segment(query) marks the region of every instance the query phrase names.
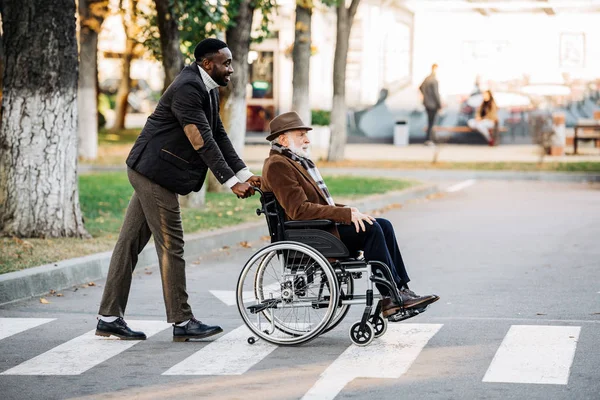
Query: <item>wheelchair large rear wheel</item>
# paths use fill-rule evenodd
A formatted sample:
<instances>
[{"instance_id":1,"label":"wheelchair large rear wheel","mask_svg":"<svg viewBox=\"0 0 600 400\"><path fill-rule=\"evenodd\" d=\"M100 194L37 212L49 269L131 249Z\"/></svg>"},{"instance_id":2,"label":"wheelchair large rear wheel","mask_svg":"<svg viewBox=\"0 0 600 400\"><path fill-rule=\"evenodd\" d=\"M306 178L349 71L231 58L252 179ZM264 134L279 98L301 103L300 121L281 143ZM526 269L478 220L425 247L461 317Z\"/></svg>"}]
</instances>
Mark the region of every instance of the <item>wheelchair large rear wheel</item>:
<instances>
[{"instance_id":1,"label":"wheelchair large rear wheel","mask_svg":"<svg viewBox=\"0 0 600 400\"><path fill-rule=\"evenodd\" d=\"M239 277L237 288L237 304L241 317L252 333L264 340L277 345L293 345L308 342L322 333L334 317L338 304L338 286L334 270L329 263L319 252L308 246L297 242L277 242L261 249L248 260Z\"/></svg>"}]
</instances>

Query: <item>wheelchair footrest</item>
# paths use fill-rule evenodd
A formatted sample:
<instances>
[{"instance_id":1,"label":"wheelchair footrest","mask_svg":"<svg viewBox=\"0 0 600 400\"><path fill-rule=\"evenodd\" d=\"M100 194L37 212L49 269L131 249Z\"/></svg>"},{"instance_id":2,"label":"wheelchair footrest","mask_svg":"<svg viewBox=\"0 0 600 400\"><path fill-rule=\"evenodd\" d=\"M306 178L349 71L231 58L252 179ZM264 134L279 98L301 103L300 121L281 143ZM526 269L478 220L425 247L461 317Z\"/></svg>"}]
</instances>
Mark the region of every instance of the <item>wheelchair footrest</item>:
<instances>
[{"instance_id":1,"label":"wheelchair footrest","mask_svg":"<svg viewBox=\"0 0 600 400\"><path fill-rule=\"evenodd\" d=\"M261 304L257 304L253 305L247 307L249 311L253 314L255 314L269 308L277 308L277 304L282 300L276 299L267 299L269 300L264 300Z\"/></svg>"},{"instance_id":2,"label":"wheelchair footrest","mask_svg":"<svg viewBox=\"0 0 600 400\"><path fill-rule=\"evenodd\" d=\"M391 322L398 322L411 318L420 314L421 314L427 310L427 306L425 306L425 307L417 309L405 309L405 313L399 312L397 313L388 317L388 321Z\"/></svg>"}]
</instances>

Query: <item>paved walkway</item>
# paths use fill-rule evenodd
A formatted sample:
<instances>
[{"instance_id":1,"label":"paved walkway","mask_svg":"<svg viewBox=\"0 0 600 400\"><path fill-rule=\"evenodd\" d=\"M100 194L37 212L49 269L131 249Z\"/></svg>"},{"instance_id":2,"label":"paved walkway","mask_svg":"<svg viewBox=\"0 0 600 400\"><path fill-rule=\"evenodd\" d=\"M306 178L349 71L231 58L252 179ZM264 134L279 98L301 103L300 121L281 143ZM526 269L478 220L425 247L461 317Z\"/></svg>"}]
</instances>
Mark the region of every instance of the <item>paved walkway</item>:
<instances>
[{"instance_id":1,"label":"paved walkway","mask_svg":"<svg viewBox=\"0 0 600 400\"><path fill-rule=\"evenodd\" d=\"M535 145L511 145L492 147L481 145L449 144L443 144L436 147L429 147L422 144L416 144L400 147L389 144L347 144L345 159L365 161L371 160L414 161L423 161L428 162L432 161L435 151L438 150L438 162L538 162L540 157L539 147ZM574 162L591 161L600 162L600 149L594 148L583 148L580 155L549 156L545 157L544 162ZM244 150L244 160L249 163L263 162L268 155L268 145L247 145ZM313 159L323 158L326 154L323 149L313 148ZM570 148L566 152L573 152Z\"/></svg>"}]
</instances>

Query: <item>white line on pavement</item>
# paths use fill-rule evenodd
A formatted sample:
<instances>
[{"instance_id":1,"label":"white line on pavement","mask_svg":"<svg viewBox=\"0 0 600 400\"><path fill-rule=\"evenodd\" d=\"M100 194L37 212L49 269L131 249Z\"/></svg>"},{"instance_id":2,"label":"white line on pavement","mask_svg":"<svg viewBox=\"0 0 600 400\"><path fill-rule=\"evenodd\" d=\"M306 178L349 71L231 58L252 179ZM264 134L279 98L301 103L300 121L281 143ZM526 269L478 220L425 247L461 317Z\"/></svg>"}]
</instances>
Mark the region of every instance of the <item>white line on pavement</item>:
<instances>
[{"instance_id":1,"label":"white line on pavement","mask_svg":"<svg viewBox=\"0 0 600 400\"><path fill-rule=\"evenodd\" d=\"M124 351L138 343L140 341L106 339L96 336L94 329L23 363L2 373L6 375L78 375ZM144 331L148 338L171 326L165 322L159 321L137 321L128 321L130 329Z\"/></svg>"},{"instance_id":2,"label":"white line on pavement","mask_svg":"<svg viewBox=\"0 0 600 400\"><path fill-rule=\"evenodd\" d=\"M0 340L35 327L55 320L54 318L0 318Z\"/></svg>"},{"instance_id":3,"label":"white line on pavement","mask_svg":"<svg viewBox=\"0 0 600 400\"><path fill-rule=\"evenodd\" d=\"M551 384L567 384L581 328L572 326L513 325L509 330L494 357L482 381L484 382Z\"/></svg>"},{"instance_id":4,"label":"white line on pavement","mask_svg":"<svg viewBox=\"0 0 600 400\"><path fill-rule=\"evenodd\" d=\"M476 183L476 180L472 179L464 181L451 186L446 189L446 192L455 192L459 191Z\"/></svg>"},{"instance_id":5,"label":"white line on pavement","mask_svg":"<svg viewBox=\"0 0 600 400\"><path fill-rule=\"evenodd\" d=\"M352 345L333 362L321 375L319 379L304 396L304 400L312 399L319 400L333 399L347 384L356 378L398 378L406 372L428 342L439 330L443 326L440 324L391 324L385 334L380 338L375 339L369 346L363 347Z\"/></svg>"},{"instance_id":6,"label":"white line on pavement","mask_svg":"<svg viewBox=\"0 0 600 400\"><path fill-rule=\"evenodd\" d=\"M247 338L252 335L249 329L245 326L241 326L213 342L163 373L163 375L241 375L270 354L270 353L278 347L261 340L257 340L255 344L251 345L247 344Z\"/></svg>"}]
</instances>

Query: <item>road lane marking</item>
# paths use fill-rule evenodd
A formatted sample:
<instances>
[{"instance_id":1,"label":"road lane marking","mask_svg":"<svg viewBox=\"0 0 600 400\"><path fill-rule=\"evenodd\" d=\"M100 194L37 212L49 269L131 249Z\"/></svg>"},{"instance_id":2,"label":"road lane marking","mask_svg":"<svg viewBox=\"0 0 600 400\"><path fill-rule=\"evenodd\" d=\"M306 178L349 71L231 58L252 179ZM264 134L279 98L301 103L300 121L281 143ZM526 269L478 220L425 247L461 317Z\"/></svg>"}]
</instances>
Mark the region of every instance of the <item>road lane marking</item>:
<instances>
[{"instance_id":1,"label":"road lane marking","mask_svg":"<svg viewBox=\"0 0 600 400\"><path fill-rule=\"evenodd\" d=\"M46 352L2 373L4 375L78 375L107 360L132 347L141 341L110 339L95 336L95 329L66 342ZM128 321L130 327L134 330L144 331L149 338L172 325L159 321L136 321Z\"/></svg>"},{"instance_id":2,"label":"road lane marking","mask_svg":"<svg viewBox=\"0 0 600 400\"><path fill-rule=\"evenodd\" d=\"M487 382L553 384L567 385L571 366L574 356L581 327L567 326L519 325L512 325L496 353L482 381Z\"/></svg>"},{"instance_id":3,"label":"road lane marking","mask_svg":"<svg viewBox=\"0 0 600 400\"><path fill-rule=\"evenodd\" d=\"M464 181L451 186L446 189L446 192L455 192L459 191L476 183L476 180L472 179Z\"/></svg>"},{"instance_id":4,"label":"road lane marking","mask_svg":"<svg viewBox=\"0 0 600 400\"><path fill-rule=\"evenodd\" d=\"M228 306L236 305L237 301L237 295L236 291L218 290L208 290L211 294ZM263 287L263 294L265 298L269 298L269 293L274 291L274 297L280 297L280 283L274 282ZM243 298L244 304L256 299L254 291L243 291Z\"/></svg>"},{"instance_id":5,"label":"road lane marking","mask_svg":"<svg viewBox=\"0 0 600 400\"><path fill-rule=\"evenodd\" d=\"M319 379L304 396L304 400L319 400L334 399L345 386L355 378L398 378L408 370L428 342L439 330L444 325L440 324L390 324L386 333L382 337L375 339L369 346L363 347L352 345L345 350L321 375Z\"/></svg>"},{"instance_id":6,"label":"road lane marking","mask_svg":"<svg viewBox=\"0 0 600 400\"><path fill-rule=\"evenodd\" d=\"M247 338L252 335L249 329L244 325L223 336L169 369L162 375L240 375L248 371L249 369L269 355L269 354L278 347L259 339L253 345L247 344Z\"/></svg>"},{"instance_id":7,"label":"road lane marking","mask_svg":"<svg viewBox=\"0 0 600 400\"><path fill-rule=\"evenodd\" d=\"M38 326L56 320L53 318L0 318L0 340L16 334L30 329Z\"/></svg>"}]
</instances>

